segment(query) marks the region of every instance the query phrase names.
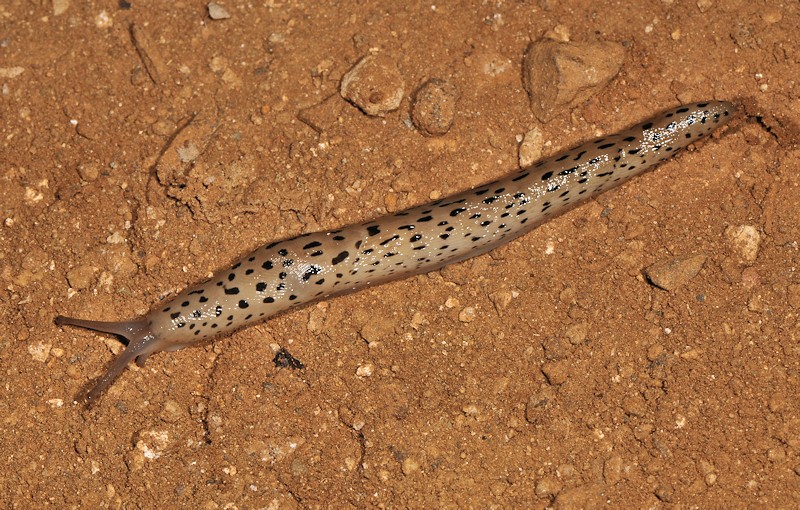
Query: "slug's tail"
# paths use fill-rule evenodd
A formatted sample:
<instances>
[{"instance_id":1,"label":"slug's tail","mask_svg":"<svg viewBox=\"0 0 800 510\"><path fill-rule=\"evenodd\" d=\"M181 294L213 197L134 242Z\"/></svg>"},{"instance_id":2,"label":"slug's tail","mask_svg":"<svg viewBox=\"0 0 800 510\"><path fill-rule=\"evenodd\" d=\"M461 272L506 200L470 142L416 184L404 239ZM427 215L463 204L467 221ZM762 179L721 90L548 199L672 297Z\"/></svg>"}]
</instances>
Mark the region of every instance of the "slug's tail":
<instances>
[{"instance_id":1,"label":"slug's tail","mask_svg":"<svg viewBox=\"0 0 800 510\"><path fill-rule=\"evenodd\" d=\"M113 362L104 374L97 380L91 390L86 394L85 399L89 405L93 404L105 390L122 372L129 363L135 359L138 366L143 366L150 354L160 351L163 347L150 330L148 323L144 318L132 321L116 322L109 322L86 320L61 316L54 318L57 326L69 325L121 336L128 340L127 347Z\"/></svg>"}]
</instances>

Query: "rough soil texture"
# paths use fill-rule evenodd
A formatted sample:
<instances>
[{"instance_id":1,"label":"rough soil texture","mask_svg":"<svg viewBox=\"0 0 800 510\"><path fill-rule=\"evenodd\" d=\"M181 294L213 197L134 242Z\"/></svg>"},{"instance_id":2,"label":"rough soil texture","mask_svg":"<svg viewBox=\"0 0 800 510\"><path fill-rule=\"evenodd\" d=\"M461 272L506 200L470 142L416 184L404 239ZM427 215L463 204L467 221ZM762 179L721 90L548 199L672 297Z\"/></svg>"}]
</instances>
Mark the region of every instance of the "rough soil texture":
<instances>
[{"instance_id":1,"label":"rough soil texture","mask_svg":"<svg viewBox=\"0 0 800 510\"><path fill-rule=\"evenodd\" d=\"M0 296L0 493L7 508L536 508L627 507L650 508L787 508L800 506L800 259L800 155L796 143L800 136L800 13L797 2L727 0L468 2L338 2L336 6L294 1L219 2L231 17L212 21L204 2L103 2L6 0L0 4L0 272L3 292ZM735 99L746 105L745 115L713 138L618 189L487 255L438 271L307 307L208 344L153 356L143 368L130 367L92 410L76 401L121 348L116 337L53 325L58 313L102 320L130 319L265 242L361 221L492 180L516 168L522 134L536 128L547 154L632 125L669 106L707 99ZM534 117L521 79L523 55L530 41L614 41L626 48L622 70L601 91L543 124ZM370 52L388 56L401 75L405 93L399 109L372 118L339 96L340 78ZM423 136L409 118L415 91L430 79L446 80L458 91L453 124L444 136ZM281 346L305 368L278 367L272 361ZM648 279L648 267L659 281L667 274L667 292Z\"/></svg>"}]
</instances>

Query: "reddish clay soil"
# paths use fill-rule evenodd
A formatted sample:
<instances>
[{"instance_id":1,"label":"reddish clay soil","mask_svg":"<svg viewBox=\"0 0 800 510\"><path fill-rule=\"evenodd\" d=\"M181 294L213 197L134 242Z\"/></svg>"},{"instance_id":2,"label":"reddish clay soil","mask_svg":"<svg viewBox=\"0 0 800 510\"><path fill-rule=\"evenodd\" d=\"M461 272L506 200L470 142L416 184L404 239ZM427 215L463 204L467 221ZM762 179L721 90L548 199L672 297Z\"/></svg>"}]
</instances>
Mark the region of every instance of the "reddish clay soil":
<instances>
[{"instance_id":1,"label":"reddish clay soil","mask_svg":"<svg viewBox=\"0 0 800 510\"><path fill-rule=\"evenodd\" d=\"M5 0L0 6L0 277L0 364L3 370L0 410L0 493L7 508L583 508L787 508L800 506L800 284L799 267L800 137L800 14L797 2L727 0L468 2L305 2L274 0L221 3L231 17L213 21L204 2L106 2ZM53 324L59 314L110 321L135 317L263 243L365 220L494 179L516 169L521 135L537 127L550 153L632 125L670 106L707 99L735 100L746 106L741 117L715 136L648 173L486 255L434 272L309 306L204 345L152 356L144 368L130 367L91 410L77 400L122 347L117 338ZM546 39L619 42L626 50L621 71L601 91L543 124L533 114L520 76L527 44ZM369 117L339 96L340 81L359 59L373 51L392 58L406 86L400 108L382 118ZM409 121L414 92L432 77L448 81L458 91L454 124L443 136L423 136ZM693 255L705 256L700 272L670 292L650 284L644 271L657 262ZM194 162L186 173L165 171L160 161L175 157L175 140L190 132ZM278 348L286 348L305 368L278 367L272 361ZM745 252L730 233L756 232Z\"/></svg>"}]
</instances>

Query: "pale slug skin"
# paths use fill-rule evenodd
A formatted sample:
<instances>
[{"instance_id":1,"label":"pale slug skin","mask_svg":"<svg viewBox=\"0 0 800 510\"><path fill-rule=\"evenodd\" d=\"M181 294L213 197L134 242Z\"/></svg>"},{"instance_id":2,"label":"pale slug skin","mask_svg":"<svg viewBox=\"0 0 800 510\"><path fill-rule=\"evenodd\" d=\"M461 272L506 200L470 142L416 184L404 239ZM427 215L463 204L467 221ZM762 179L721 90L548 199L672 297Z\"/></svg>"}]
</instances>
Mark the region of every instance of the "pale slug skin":
<instances>
[{"instance_id":1,"label":"pale slug skin","mask_svg":"<svg viewBox=\"0 0 800 510\"><path fill-rule=\"evenodd\" d=\"M410 275L426 272L488 251L535 228L544 221L648 169L709 132L728 119L735 108L730 103L713 101L680 106L623 132L595 140L494 181L447 198L347 228L308 234L263 246L204 283L191 287L136 321L100 322L58 316L56 322L122 335L130 342L86 397L91 401L99 396L133 359L141 366L153 352L175 350L210 337L226 333L297 306Z\"/></svg>"}]
</instances>

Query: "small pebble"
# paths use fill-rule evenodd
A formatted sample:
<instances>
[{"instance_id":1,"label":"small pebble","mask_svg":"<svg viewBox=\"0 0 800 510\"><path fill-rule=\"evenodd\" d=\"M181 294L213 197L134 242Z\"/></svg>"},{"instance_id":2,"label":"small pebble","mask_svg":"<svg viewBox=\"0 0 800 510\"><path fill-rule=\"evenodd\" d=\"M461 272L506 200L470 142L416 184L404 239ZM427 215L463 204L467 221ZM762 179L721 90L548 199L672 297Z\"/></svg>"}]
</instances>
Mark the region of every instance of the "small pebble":
<instances>
[{"instance_id":1,"label":"small pebble","mask_svg":"<svg viewBox=\"0 0 800 510\"><path fill-rule=\"evenodd\" d=\"M22 74L25 69L21 67L17 66L17 67L4 68L0 68L0 78L14 78Z\"/></svg>"},{"instance_id":2,"label":"small pebble","mask_svg":"<svg viewBox=\"0 0 800 510\"><path fill-rule=\"evenodd\" d=\"M761 236L758 230L752 225L729 226L725 231L725 235L733 252L742 260L746 262L754 262L757 258L761 240Z\"/></svg>"},{"instance_id":3,"label":"small pebble","mask_svg":"<svg viewBox=\"0 0 800 510\"><path fill-rule=\"evenodd\" d=\"M769 449L767 453L767 456L770 461L776 463L780 463L785 460L787 455L786 451L783 447L779 446L774 447Z\"/></svg>"},{"instance_id":4,"label":"small pebble","mask_svg":"<svg viewBox=\"0 0 800 510\"><path fill-rule=\"evenodd\" d=\"M374 372L374 367L371 363L367 363L358 366L356 370L356 375L360 377L370 377Z\"/></svg>"},{"instance_id":5,"label":"small pebble","mask_svg":"<svg viewBox=\"0 0 800 510\"><path fill-rule=\"evenodd\" d=\"M566 329L565 334L569 341L573 345L578 345L582 343L586 340L588 332L588 324L585 322L581 322L570 326Z\"/></svg>"},{"instance_id":6,"label":"small pebble","mask_svg":"<svg viewBox=\"0 0 800 510\"><path fill-rule=\"evenodd\" d=\"M661 485L656 489L654 493L657 498L665 503L669 503L673 501L674 496L674 492L672 487L665 485Z\"/></svg>"},{"instance_id":7,"label":"small pebble","mask_svg":"<svg viewBox=\"0 0 800 510\"><path fill-rule=\"evenodd\" d=\"M341 96L352 103L368 115L382 117L399 107L404 96L405 83L401 74L394 61L384 54L366 56L359 60L353 68L345 74L341 81L340 90Z\"/></svg>"},{"instance_id":8,"label":"small pebble","mask_svg":"<svg viewBox=\"0 0 800 510\"><path fill-rule=\"evenodd\" d=\"M512 300L519 295L519 291L508 289L503 289L490 293L489 297L498 313L500 313L506 309L507 309Z\"/></svg>"},{"instance_id":9,"label":"small pebble","mask_svg":"<svg viewBox=\"0 0 800 510\"><path fill-rule=\"evenodd\" d=\"M525 417L528 422L535 425L544 422L549 414L551 409L555 406L556 392L551 386L544 386L540 391L530 396L526 404L525 413Z\"/></svg>"},{"instance_id":10,"label":"small pebble","mask_svg":"<svg viewBox=\"0 0 800 510\"><path fill-rule=\"evenodd\" d=\"M70 0L52 0L53 12L54 16L58 16L64 13L69 8L70 4Z\"/></svg>"},{"instance_id":11,"label":"small pebble","mask_svg":"<svg viewBox=\"0 0 800 510\"><path fill-rule=\"evenodd\" d=\"M713 5L713 0L698 0L696 4L700 12L703 13L707 12Z\"/></svg>"},{"instance_id":12,"label":"small pebble","mask_svg":"<svg viewBox=\"0 0 800 510\"><path fill-rule=\"evenodd\" d=\"M162 421L169 423L175 423L179 421L184 415L180 405L176 401L168 400L163 404L161 412L159 416Z\"/></svg>"},{"instance_id":13,"label":"small pebble","mask_svg":"<svg viewBox=\"0 0 800 510\"><path fill-rule=\"evenodd\" d=\"M552 476L545 476L536 483L535 490L535 494L540 497L547 497L556 495L562 490L562 484L558 479Z\"/></svg>"},{"instance_id":14,"label":"small pebble","mask_svg":"<svg viewBox=\"0 0 800 510\"><path fill-rule=\"evenodd\" d=\"M404 475L408 476L418 471L420 467L419 463L413 458L408 457L403 460L402 465L402 471Z\"/></svg>"},{"instance_id":15,"label":"small pebble","mask_svg":"<svg viewBox=\"0 0 800 510\"><path fill-rule=\"evenodd\" d=\"M502 496L508 489L509 485L506 481L497 481L491 484L490 489L491 493L496 497Z\"/></svg>"},{"instance_id":16,"label":"small pebble","mask_svg":"<svg viewBox=\"0 0 800 510\"><path fill-rule=\"evenodd\" d=\"M779 7L772 6L767 8L762 12L761 16L764 21L769 24L773 24L778 22L782 20L782 13Z\"/></svg>"},{"instance_id":17,"label":"small pebble","mask_svg":"<svg viewBox=\"0 0 800 510\"><path fill-rule=\"evenodd\" d=\"M563 491L558 495L552 506L554 510L573 510L595 508L604 508L607 504L602 485L597 483L591 483L570 488Z\"/></svg>"},{"instance_id":18,"label":"small pebble","mask_svg":"<svg viewBox=\"0 0 800 510\"><path fill-rule=\"evenodd\" d=\"M473 322L476 317L476 310L472 307L464 307L459 313L458 317L460 322L467 323Z\"/></svg>"},{"instance_id":19,"label":"small pebble","mask_svg":"<svg viewBox=\"0 0 800 510\"><path fill-rule=\"evenodd\" d=\"M216 20L229 19L231 16L225 8L219 4L215 2L211 2L207 4L207 6L210 19Z\"/></svg>"},{"instance_id":20,"label":"small pebble","mask_svg":"<svg viewBox=\"0 0 800 510\"><path fill-rule=\"evenodd\" d=\"M705 255L689 256L677 257L660 261L645 269L645 274L650 282L660 288L668 291L672 291L683 285L699 273L706 259Z\"/></svg>"},{"instance_id":21,"label":"small pebble","mask_svg":"<svg viewBox=\"0 0 800 510\"><path fill-rule=\"evenodd\" d=\"M622 477L622 470L623 460L619 455L615 455L605 460L603 468L603 478L607 485L614 485L620 481Z\"/></svg>"},{"instance_id":22,"label":"small pebble","mask_svg":"<svg viewBox=\"0 0 800 510\"><path fill-rule=\"evenodd\" d=\"M153 460L158 458L171 446L173 441L168 432L163 430L142 430L134 434L134 442L136 449L140 451L145 459Z\"/></svg>"},{"instance_id":23,"label":"small pebble","mask_svg":"<svg viewBox=\"0 0 800 510\"><path fill-rule=\"evenodd\" d=\"M559 385L564 383L571 374L569 363L565 360L560 361L556 361L544 363L541 369L546 378L551 385Z\"/></svg>"},{"instance_id":24,"label":"small pebble","mask_svg":"<svg viewBox=\"0 0 800 510\"><path fill-rule=\"evenodd\" d=\"M63 399L58 398L55 398L47 400L47 404L51 406L52 408L57 409L63 407Z\"/></svg>"},{"instance_id":25,"label":"small pebble","mask_svg":"<svg viewBox=\"0 0 800 510\"><path fill-rule=\"evenodd\" d=\"M28 345L28 351L29 353L35 361L44 362L48 359L52 345L53 344L47 344L40 342Z\"/></svg>"},{"instance_id":26,"label":"small pebble","mask_svg":"<svg viewBox=\"0 0 800 510\"><path fill-rule=\"evenodd\" d=\"M544 350L544 358L550 361L562 359L568 354L568 343L559 337L547 337L542 342L542 346Z\"/></svg>"},{"instance_id":27,"label":"small pebble","mask_svg":"<svg viewBox=\"0 0 800 510\"><path fill-rule=\"evenodd\" d=\"M751 290L757 287L761 284L761 279L758 270L754 267L747 267L742 271L741 276L741 281L745 289Z\"/></svg>"},{"instance_id":28,"label":"small pebble","mask_svg":"<svg viewBox=\"0 0 800 510\"><path fill-rule=\"evenodd\" d=\"M89 182L96 180L99 176L100 169L98 163L88 163L80 164L77 169L78 173L82 180Z\"/></svg>"},{"instance_id":29,"label":"small pebble","mask_svg":"<svg viewBox=\"0 0 800 510\"><path fill-rule=\"evenodd\" d=\"M544 138L541 130L537 128L533 128L525 133L519 148L518 158L520 167L525 168L530 166L538 161L542 156L544 144Z\"/></svg>"},{"instance_id":30,"label":"small pebble","mask_svg":"<svg viewBox=\"0 0 800 510\"><path fill-rule=\"evenodd\" d=\"M646 415L647 411L647 405L645 399L639 394L630 396L623 399L622 406L626 414L637 417L642 417Z\"/></svg>"},{"instance_id":31,"label":"small pebble","mask_svg":"<svg viewBox=\"0 0 800 510\"><path fill-rule=\"evenodd\" d=\"M93 280L97 268L87 265L80 265L73 268L68 271L66 277L70 287L76 290L81 290L89 288Z\"/></svg>"},{"instance_id":32,"label":"small pebble","mask_svg":"<svg viewBox=\"0 0 800 510\"><path fill-rule=\"evenodd\" d=\"M664 351L664 347L659 344L653 344L648 348L647 355L648 360L652 361L656 360L663 355Z\"/></svg>"},{"instance_id":33,"label":"small pebble","mask_svg":"<svg viewBox=\"0 0 800 510\"><path fill-rule=\"evenodd\" d=\"M424 134L430 136L440 136L446 134L452 126L454 120L457 95L456 88L449 82L438 79L431 79L422 85L415 94L411 112L411 116L415 126Z\"/></svg>"}]
</instances>

